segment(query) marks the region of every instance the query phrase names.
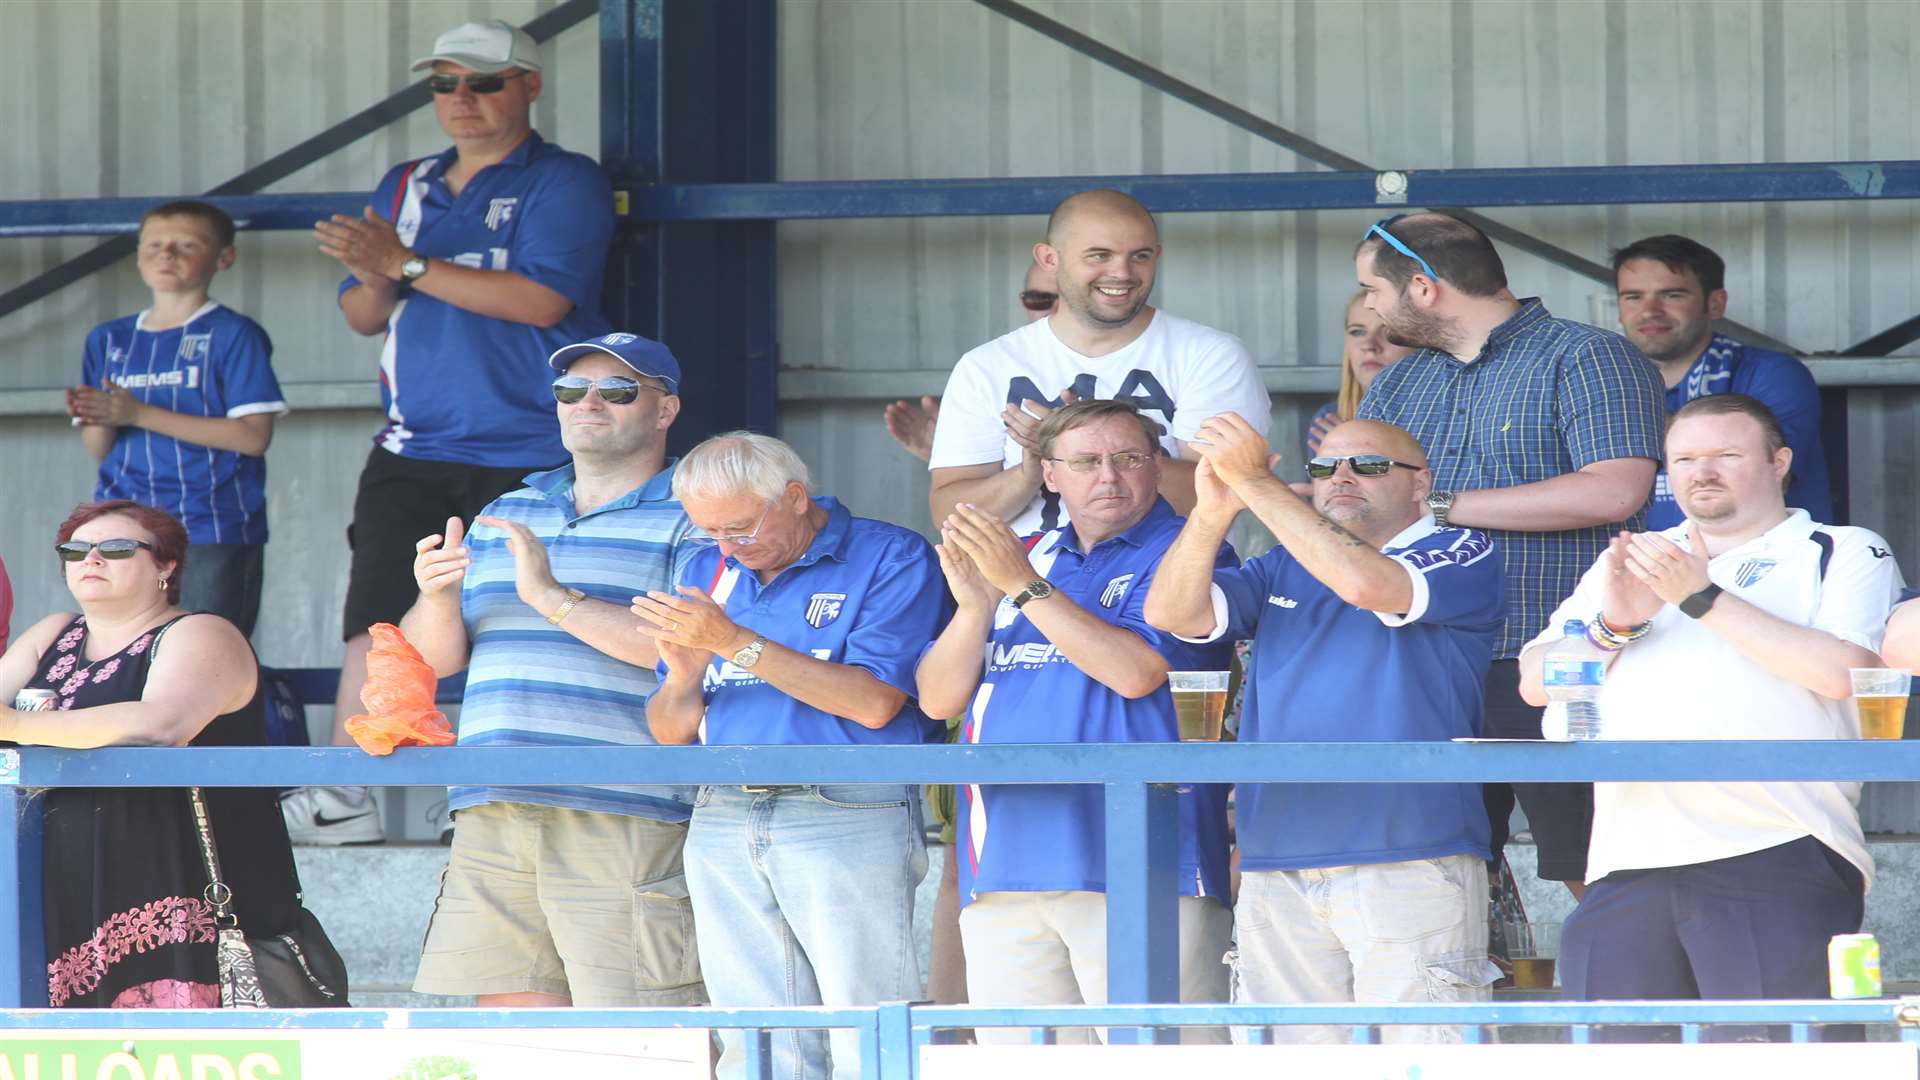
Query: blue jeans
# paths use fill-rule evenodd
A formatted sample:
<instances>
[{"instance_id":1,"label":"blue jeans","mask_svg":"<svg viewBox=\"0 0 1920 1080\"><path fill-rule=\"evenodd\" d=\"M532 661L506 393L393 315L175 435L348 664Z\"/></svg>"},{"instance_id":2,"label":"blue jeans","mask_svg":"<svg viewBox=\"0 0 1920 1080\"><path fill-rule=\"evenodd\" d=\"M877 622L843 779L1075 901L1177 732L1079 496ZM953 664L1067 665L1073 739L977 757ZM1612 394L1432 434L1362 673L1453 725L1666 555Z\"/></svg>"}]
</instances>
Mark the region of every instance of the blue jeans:
<instances>
[{"instance_id":1,"label":"blue jeans","mask_svg":"<svg viewBox=\"0 0 1920 1080\"><path fill-rule=\"evenodd\" d=\"M711 1003L717 1007L861 1006L920 998L921 984L912 932L914 891L926 870L921 804L914 786L880 784L791 787L753 794L734 787L702 787L693 811L684 856L701 963ZM848 1080L859 1075L859 1041L856 1033L784 1030L773 1034L774 1080ZM742 1033L724 1031L719 1076L740 1077L744 1070Z\"/></svg>"},{"instance_id":2,"label":"blue jeans","mask_svg":"<svg viewBox=\"0 0 1920 1080\"><path fill-rule=\"evenodd\" d=\"M234 624L244 636L250 637L255 627L261 597L264 560L264 544L190 544L182 580L180 607L189 612L209 612L222 616Z\"/></svg>"}]
</instances>

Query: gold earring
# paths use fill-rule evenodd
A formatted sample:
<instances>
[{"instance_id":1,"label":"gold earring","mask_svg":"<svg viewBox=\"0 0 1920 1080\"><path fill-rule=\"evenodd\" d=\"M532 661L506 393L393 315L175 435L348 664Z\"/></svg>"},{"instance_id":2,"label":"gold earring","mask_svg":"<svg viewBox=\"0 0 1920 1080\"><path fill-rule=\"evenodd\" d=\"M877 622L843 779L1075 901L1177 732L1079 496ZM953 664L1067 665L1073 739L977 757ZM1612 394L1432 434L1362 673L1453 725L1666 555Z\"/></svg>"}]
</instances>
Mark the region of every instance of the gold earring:
<instances>
[{"instance_id":1,"label":"gold earring","mask_svg":"<svg viewBox=\"0 0 1920 1080\"><path fill-rule=\"evenodd\" d=\"M167 579L163 578L158 580L158 590L164 592L168 586Z\"/></svg>"}]
</instances>

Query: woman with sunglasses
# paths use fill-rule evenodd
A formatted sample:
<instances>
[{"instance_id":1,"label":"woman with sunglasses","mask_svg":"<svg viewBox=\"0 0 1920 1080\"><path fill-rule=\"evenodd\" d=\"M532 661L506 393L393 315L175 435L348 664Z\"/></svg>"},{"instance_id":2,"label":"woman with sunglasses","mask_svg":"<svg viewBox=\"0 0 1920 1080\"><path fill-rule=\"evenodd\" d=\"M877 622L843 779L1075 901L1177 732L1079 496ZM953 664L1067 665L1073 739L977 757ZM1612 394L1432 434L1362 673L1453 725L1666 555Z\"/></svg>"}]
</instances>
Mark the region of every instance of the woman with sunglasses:
<instances>
[{"instance_id":1,"label":"woman with sunglasses","mask_svg":"<svg viewBox=\"0 0 1920 1080\"><path fill-rule=\"evenodd\" d=\"M1383 320L1363 305L1364 293L1356 293L1346 305L1343 327L1345 346L1343 352L1340 384L1336 400L1323 406L1312 419L1306 441L1310 454L1317 454L1322 438L1335 427L1355 418L1361 399L1377 373L1414 351L1388 340Z\"/></svg>"},{"instance_id":2,"label":"woman with sunglasses","mask_svg":"<svg viewBox=\"0 0 1920 1080\"><path fill-rule=\"evenodd\" d=\"M66 747L263 745L264 703L257 661L240 631L218 615L186 613L177 606L188 535L167 512L122 500L80 505L57 530L56 553L79 612L57 612L32 625L0 658L0 700L13 702L22 690L48 692L33 710L0 709L0 738L15 744ZM49 1003L58 1008L216 1007L220 1004L214 943L216 926L187 792L181 788L58 788L44 794L44 912ZM250 938L293 930L299 911L299 886L288 837L271 789L208 789L204 795L240 928Z\"/></svg>"}]
</instances>

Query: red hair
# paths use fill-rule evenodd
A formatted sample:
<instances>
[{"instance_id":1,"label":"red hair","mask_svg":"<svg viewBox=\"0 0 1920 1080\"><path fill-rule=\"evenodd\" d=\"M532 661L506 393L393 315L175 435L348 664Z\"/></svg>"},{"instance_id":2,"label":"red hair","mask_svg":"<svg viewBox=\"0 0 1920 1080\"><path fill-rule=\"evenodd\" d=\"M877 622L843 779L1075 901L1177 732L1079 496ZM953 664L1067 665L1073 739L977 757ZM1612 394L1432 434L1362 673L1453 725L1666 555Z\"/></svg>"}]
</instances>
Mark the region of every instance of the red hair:
<instances>
[{"instance_id":1,"label":"red hair","mask_svg":"<svg viewBox=\"0 0 1920 1080\"><path fill-rule=\"evenodd\" d=\"M167 581L167 598L169 603L178 603L181 594L182 578L189 540L183 525L171 514L163 510L128 500L110 500L80 504L61 524L56 531L56 544L68 541L79 527L104 516L122 516L132 521L152 537L153 549L151 553L157 563L173 562L174 567Z\"/></svg>"}]
</instances>

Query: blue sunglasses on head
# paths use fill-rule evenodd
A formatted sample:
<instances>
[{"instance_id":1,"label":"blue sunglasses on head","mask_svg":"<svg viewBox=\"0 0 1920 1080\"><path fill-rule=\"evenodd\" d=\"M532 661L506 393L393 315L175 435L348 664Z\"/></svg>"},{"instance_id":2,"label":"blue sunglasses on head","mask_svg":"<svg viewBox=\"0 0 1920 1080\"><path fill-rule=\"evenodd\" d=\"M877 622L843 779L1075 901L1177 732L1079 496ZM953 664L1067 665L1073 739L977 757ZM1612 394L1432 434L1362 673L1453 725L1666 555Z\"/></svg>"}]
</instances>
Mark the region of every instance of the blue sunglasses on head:
<instances>
[{"instance_id":1,"label":"blue sunglasses on head","mask_svg":"<svg viewBox=\"0 0 1920 1080\"><path fill-rule=\"evenodd\" d=\"M1370 227L1367 234L1368 239L1376 235L1401 254L1414 261L1429 278L1437 282L1441 278L1424 259L1387 230L1390 226L1407 215L1401 214L1380 220Z\"/></svg>"}]
</instances>

